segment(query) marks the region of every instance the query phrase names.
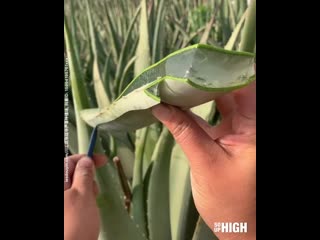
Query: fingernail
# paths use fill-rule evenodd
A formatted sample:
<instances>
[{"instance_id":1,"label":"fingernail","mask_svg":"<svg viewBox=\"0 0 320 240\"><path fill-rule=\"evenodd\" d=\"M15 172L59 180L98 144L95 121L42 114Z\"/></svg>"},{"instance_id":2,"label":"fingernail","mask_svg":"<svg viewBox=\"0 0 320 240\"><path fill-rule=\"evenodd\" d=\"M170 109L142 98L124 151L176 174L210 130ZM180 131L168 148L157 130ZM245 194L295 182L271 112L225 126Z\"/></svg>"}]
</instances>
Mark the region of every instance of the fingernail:
<instances>
[{"instance_id":1,"label":"fingernail","mask_svg":"<svg viewBox=\"0 0 320 240\"><path fill-rule=\"evenodd\" d=\"M160 120L167 120L171 117L172 113L172 112L171 108L167 105L163 104L159 104L152 108L152 112L154 116Z\"/></svg>"},{"instance_id":2,"label":"fingernail","mask_svg":"<svg viewBox=\"0 0 320 240\"><path fill-rule=\"evenodd\" d=\"M94 165L93 164L92 160L88 157L84 157L80 159L78 163L78 166L82 168L90 168Z\"/></svg>"}]
</instances>

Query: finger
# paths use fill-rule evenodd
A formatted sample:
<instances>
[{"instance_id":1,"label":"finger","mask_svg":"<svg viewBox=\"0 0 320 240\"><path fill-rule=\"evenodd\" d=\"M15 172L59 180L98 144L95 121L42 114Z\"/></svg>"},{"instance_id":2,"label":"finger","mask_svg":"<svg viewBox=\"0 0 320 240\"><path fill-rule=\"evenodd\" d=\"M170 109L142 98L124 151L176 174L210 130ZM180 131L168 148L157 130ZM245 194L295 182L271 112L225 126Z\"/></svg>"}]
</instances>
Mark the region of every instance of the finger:
<instances>
[{"instance_id":1,"label":"finger","mask_svg":"<svg viewBox=\"0 0 320 240\"><path fill-rule=\"evenodd\" d=\"M223 119L227 117L235 111L236 107L236 106L233 94L232 93L228 93L228 94L223 95L215 100L217 107L217 108L221 115Z\"/></svg>"},{"instance_id":2,"label":"finger","mask_svg":"<svg viewBox=\"0 0 320 240\"><path fill-rule=\"evenodd\" d=\"M93 182L93 192L95 197L97 197L99 193L99 189L97 184L94 180Z\"/></svg>"},{"instance_id":3,"label":"finger","mask_svg":"<svg viewBox=\"0 0 320 240\"><path fill-rule=\"evenodd\" d=\"M256 81L253 81L252 83L245 87L234 92L234 98L236 103L237 109L237 113L238 113L242 116L249 119L254 120L256 119Z\"/></svg>"},{"instance_id":4,"label":"finger","mask_svg":"<svg viewBox=\"0 0 320 240\"><path fill-rule=\"evenodd\" d=\"M64 159L64 190L66 190L70 188L72 184L72 178L75 168L76 164L79 160L82 157L86 155L82 154L77 154L75 155L69 156L65 158Z\"/></svg>"},{"instance_id":5,"label":"finger","mask_svg":"<svg viewBox=\"0 0 320 240\"><path fill-rule=\"evenodd\" d=\"M74 171L77 163L82 157L87 156L84 154L76 154L78 155L74 155L67 157L69 158L65 158L65 173L64 186L64 190L66 190L70 188L72 184L72 180ZM102 166L106 164L107 162L107 157L104 155L96 154L93 156L93 160L97 168Z\"/></svg>"},{"instance_id":6,"label":"finger","mask_svg":"<svg viewBox=\"0 0 320 240\"><path fill-rule=\"evenodd\" d=\"M84 155L85 157L85 154L75 154L67 157L69 161L73 161L78 162L76 161L81 160L79 159L83 157Z\"/></svg>"},{"instance_id":7,"label":"finger","mask_svg":"<svg viewBox=\"0 0 320 240\"><path fill-rule=\"evenodd\" d=\"M201 128L209 135L212 140L216 140L232 132L231 122L231 118L229 116L225 119L219 124L217 126L213 126L209 125L209 123L197 115L189 111L188 113Z\"/></svg>"},{"instance_id":8,"label":"finger","mask_svg":"<svg viewBox=\"0 0 320 240\"><path fill-rule=\"evenodd\" d=\"M192 118L203 130L205 132L211 137L211 133L210 133L212 129L212 127L209 123L199 116L192 112L192 111L189 110L185 112L188 114L189 114Z\"/></svg>"},{"instance_id":9,"label":"finger","mask_svg":"<svg viewBox=\"0 0 320 240\"><path fill-rule=\"evenodd\" d=\"M81 158L85 156L85 154L78 154L70 156L69 156L64 159L65 165L64 164L65 172L67 167L68 173L70 178L72 178L74 171L75 167L77 163Z\"/></svg>"},{"instance_id":10,"label":"finger","mask_svg":"<svg viewBox=\"0 0 320 240\"><path fill-rule=\"evenodd\" d=\"M190 165L192 169L200 171L207 168L208 164L210 164L210 159L208 156L210 152L221 151L220 147L218 146L216 142L211 139L203 130L192 118L189 114L175 107L163 104L153 107L152 111L155 117L159 119L170 131L177 142L181 147L190 161Z\"/></svg>"},{"instance_id":11,"label":"finger","mask_svg":"<svg viewBox=\"0 0 320 240\"><path fill-rule=\"evenodd\" d=\"M81 193L93 193L94 170L94 165L93 160L88 157L82 157L78 162L76 166L73 178L72 188L78 189L77 190Z\"/></svg>"},{"instance_id":12,"label":"finger","mask_svg":"<svg viewBox=\"0 0 320 240\"><path fill-rule=\"evenodd\" d=\"M93 156L93 160L96 168L98 168L106 164L108 160L106 156L102 154L96 154Z\"/></svg>"}]
</instances>

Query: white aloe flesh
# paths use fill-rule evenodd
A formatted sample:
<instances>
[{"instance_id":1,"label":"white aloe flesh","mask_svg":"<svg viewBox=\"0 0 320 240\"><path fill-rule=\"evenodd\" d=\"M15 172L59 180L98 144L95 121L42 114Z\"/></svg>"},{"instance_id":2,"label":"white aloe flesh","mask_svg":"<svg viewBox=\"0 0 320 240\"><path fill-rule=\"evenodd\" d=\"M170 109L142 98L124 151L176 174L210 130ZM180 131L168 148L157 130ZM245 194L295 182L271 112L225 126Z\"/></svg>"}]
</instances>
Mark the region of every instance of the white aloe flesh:
<instances>
[{"instance_id":1,"label":"white aloe flesh","mask_svg":"<svg viewBox=\"0 0 320 240\"><path fill-rule=\"evenodd\" d=\"M151 107L163 102L186 109L199 105L212 100L221 95L231 91L245 86L255 79L254 63L254 54L241 52L229 51L213 47L206 45L198 44L180 50L171 54L159 62L148 68L135 78L115 101L108 107L101 109L88 109L81 112L82 117L90 126L94 127L98 126L111 132L135 130L151 124L156 121L151 112Z\"/></svg>"}]
</instances>

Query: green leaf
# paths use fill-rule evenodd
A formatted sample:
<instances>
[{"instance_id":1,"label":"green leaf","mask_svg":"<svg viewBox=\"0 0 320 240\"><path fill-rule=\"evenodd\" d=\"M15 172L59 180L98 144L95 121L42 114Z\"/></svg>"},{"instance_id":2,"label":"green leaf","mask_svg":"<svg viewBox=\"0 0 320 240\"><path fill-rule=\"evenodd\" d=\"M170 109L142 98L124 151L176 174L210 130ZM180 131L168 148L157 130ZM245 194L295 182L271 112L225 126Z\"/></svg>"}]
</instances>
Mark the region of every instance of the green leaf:
<instances>
[{"instance_id":1,"label":"green leaf","mask_svg":"<svg viewBox=\"0 0 320 240\"><path fill-rule=\"evenodd\" d=\"M240 49L241 51L254 52L256 40L256 0L251 0L246 17L244 28L242 33L242 37L240 45Z\"/></svg>"},{"instance_id":2,"label":"green leaf","mask_svg":"<svg viewBox=\"0 0 320 240\"><path fill-rule=\"evenodd\" d=\"M120 81L119 82L121 73L124 72L125 66L126 68L124 61L126 56L127 58L128 54L128 48L129 46L132 47L131 44L133 43L129 42L129 37L130 37L133 30L134 24L135 24L140 12L141 8L139 7L136 11L135 15L130 24L128 31L127 31L123 46L120 54L119 61L116 72L115 77L115 78L117 82L116 91L119 91L119 87L121 87L121 82L123 81Z\"/></svg>"},{"instance_id":3,"label":"green leaf","mask_svg":"<svg viewBox=\"0 0 320 240\"><path fill-rule=\"evenodd\" d=\"M68 126L69 130L69 139L68 137L69 143L68 143L69 145L69 149L72 154L77 154L78 150L77 133L76 126L70 122L69 122Z\"/></svg>"},{"instance_id":4,"label":"green leaf","mask_svg":"<svg viewBox=\"0 0 320 240\"><path fill-rule=\"evenodd\" d=\"M144 152L145 147L146 143L146 139L148 128L144 128L139 130L138 134L136 134L136 139L135 146L136 144L135 158L133 178L132 187L132 216L134 221L139 227L143 233L147 234L146 213L146 208L144 200L145 199L143 183L143 177L142 168Z\"/></svg>"},{"instance_id":5,"label":"green leaf","mask_svg":"<svg viewBox=\"0 0 320 240\"><path fill-rule=\"evenodd\" d=\"M240 17L247 8L248 7L247 0L238 0L239 2L238 19L239 17L240 19Z\"/></svg>"},{"instance_id":6,"label":"green leaf","mask_svg":"<svg viewBox=\"0 0 320 240\"><path fill-rule=\"evenodd\" d=\"M170 166L170 178L169 182L170 197L170 212L171 234L171 239L180 240L191 240L199 214L198 214L194 205L192 196L190 178L190 170L187 158L179 145L176 143L172 151Z\"/></svg>"},{"instance_id":7,"label":"green leaf","mask_svg":"<svg viewBox=\"0 0 320 240\"><path fill-rule=\"evenodd\" d=\"M152 51L152 63L156 63L155 62L160 60L161 59L160 56L163 51L160 47L161 47L161 44L164 40L164 32L160 29L163 29L164 14L165 10L164 0L160 0L158 4L159 5L157 9L156 15L157 15L156 21L153 38Z\"/></svg>"},{"instance_id":8,"label":"green leaf","mask_svg":"<svg viewBox=\"0 0 320 240\"><path fill-rule=\"evenodd\" d=\"M193 108L191 110L192 112L200 117L206 121L210 121L215 114L216 112L216 105L214 101L211 101Z\"/></svg>"},{"instance_id":9,"label":"green leaf","mask_svg":"<svg viewBox=\"0 0 320 240\"><path fill-rule=\"evenodd\" d=\"M134 68L135 76L136 76L140 73L146 68L150 65L151 58L150 56L149 35L148 25L147 6L146 0L142 0L141 2L140 25L139 31L140 33L139 37L139 41L136 53L135 70Z\"/></svg>"},{"instance_id":10,"label":"green leaf","mask_svg":"<svg viewBox=\"0 0 320 240\"><path fill-rule=\"evenodd\" d=\"M75 52L70 34L70 32L66 21L64 21L64 35L66 43L66 47L69 65L70 71L70 77L73 101L76 119L77 134L78 140L78 153L86 153L88 148L89 142L89 136L87 127L85 123L80 116L80 111L89 106L84 86L83 81L82 75L80 69L80 65L76 57Z\"/></svg>"},{"instance_id":11,"label":"green leaf","mask_svg":"<svg viewBox=\"0 0 320 240\"><path fill-rule=\"evenodd\" d=\"M124 172L129 181L131 181L133 176L134 156L134 151L128 138L128 136L126 133L122 133L120 139L120 134L117 135L119 136L115 139L116 147L116 154L121 160Z\"/></svg>"},{"instance_id":12,"label":"green leaf","mask_svg":"<svg viewBox=\"0 0 320 240\"><path fill-rule=\"evenodd\" d=\"M124 82L126 81L124 80L126 80L129 73L129 71L132 67L133 66L136 59L136 57L132 57L127 63L123 71L121 79L119 85L119 91L122 91L119 94L119 96L124 89L124 85L125 86L128 84Z\"/></svg>"},{"instance_id":13,"label":"green leaf","mask_svg":"<svg viewBox=\"0 0 320 240\"><path fill-rule=\"evenodd\" d=\"M108 31L110 35L110 38L109 38L111 42L110 42L112 46L111 49L113 55L115 59L118 59L118 54L121 48L119 41L119 36L118 36L115 24L115 19L113 18L112 20L111 16L112 12L110 7L108 6L106 1L103 1L104 5L106 20Z\"/></svg>"},{"instance_id":14,"label":"green leaf","mask_svg":"<svg viewBox=\"0 0 320 240\"><path fill-rule=\"evenodd\" d=\"M114 99L113 91L113 87L111 79L109 70L110 70L111 55L112 54L108 55L104 63L102 74L103 78L102 76L104 87L108 96L111 98L109 99Z\"/></svg>"},{"instance_id":15,"label":"green leaf","mask_svg":"<svg viewBox=\"0 0 320 240\"><path fill-rule=\"evenodd\" d=\"M98 109L89 109L82 112L83 119L91 126L98 126L107 129L110 133L114 134L118 131L129 131L141 128L157 121L152 115L150 107L157 105L161 101L166 103L184 108L190 108L207 102L225 93L245 86L255 79L254 68L254 54L242 52L229 51L206 45L198 44L183 49L171 54L157 63L148 68L135 78L116 100L108 108Z\"/></svg>"},{"instance_id":16,"label":"green leaf","mask_svg":"<svg viewBox=\"0 0 320 240\"><path fill-rule=\"evenodd\" d=\"M150 240L157 240L170 239L171 235L170 226L169 197L169 176L170 158L174 140L172 136L167 128L163 128L162 132L156 146L152 157L153 165L148 188L148 195L147 199L148 203L147 209L149 236Z\"/></svg>"},{"instance_id":17,"label":"green leaf","mask_svg":"<svg viewBox=\"0 0 320 240\"><path fill-rule=\"evenodd\" d=\"M179 240L191 240L195 229L197 220L199 216L194 204L191 189L190 174L190 170L188 160L180 146L176 144L172 151L170 166L170 178L169 182L170 186L170 193L175 193L170 195L170 218L172 239ZM215 105L212 101L191 109L192 112L207 121L212 118L215 111Z\"/></svg>"},{"instance_id":18,"label":"green leaf","mask_svg":"<svg viewBox=\"0 0 320 240\"><path fill-rule=\"evenodd\" d=\"M214 234L211 230L202 219L200 216L192 239L193 240L219 240Z\"/></svg>"},{"instance_id":19,"label":"green leaf","mask_svg":"<svg viewBox=\"0 0 320 240\"><path fill-rule=\"evenodd\" d=\"M246 17L247 11L245 11L237 25L234 30L230 38L224 48L224 49L228 50L232 50L235 46L235 44L239 36L244 22Z\"/></svg>"},{"instance_id":20,"label":"green leaf","mask_svg":"<svg viewBox=\"0 0 320 240\"><path fill-rule=\"evenodd\" d=\"M71 19L70 23L72 39L73 45L74 43L75 57L77 58L77 62L80 62L79 51L79 38L77 38L77 30L75 17L74 12L74 7L75 3L76 2L72 1L70 3L70 13Z\"/></svg>"},{"instance_id":21,"label":"green leaf","mask_svg":"<svg viewBox=\"0 0 320 240\"><path fill-rule=\"evenodd\" d=\"M208 41L211 30L215 20L215 15L212 15L211 19L210 20L207 24L204 32L200 40L201 45L202 44L206 44Z\"/></svg>"},{"instance_id":22,"label":"green leaf","mask_svg":"<svg viewBox=\"0 0 320 240\"><path fill-rule=\"evenodd\" d=\"M142 170L143 178L145 178L146 173L152 161L152 156L157 142L160 136L162 128L160 123L154 123L148 127L148 129L145 141L146 143L143 154L143 159Z\"/></svg>"},{"instance_id":23,"label":"green leaf","mask_svg":"<svg viewBox=\"0 0 320 240\"><path fill-rule=\"evenodd\" d=\"M91 9L88 0L86 0L87 13L88 19L88 23L89 27L91 48L94 56L93 69L93 80L95 92L95 94L99 108L103 108L109 106L110 102L108 97L105 91L102 80L100 74L98 62L98 51L96 43L96 35L91 14Z\"/></svg>"},{"instance_id":24,"label":"green leaf","mask_svg":"<svg viewBox=\"0 0 320 240\"><path fill-rule=\"evenodd\" d=\"M102 167L98 168L96 174L98 181L97 181L100 189L100 193L97 199L97 203L100 210L101 226L100 239L108 239L126 240L130 239L141 240L147 240L141 233L139 229L132 220L128 214L125 208L123 199L123 195L120 194L118 185L117 176L113 168L110 163Z\"/></svg>"},{"instance_id":25,"label":"green leaf","mask_svg":"<svg viewBox=\"0 0 320 240\"><path fill-rule=\"evenodd\" d=\"M236 25L236 18L234 9L232 5L231 0L227 0L227 3L229 8L230 24L232 29L234 29Z\"/></svg>"}]
</instances>

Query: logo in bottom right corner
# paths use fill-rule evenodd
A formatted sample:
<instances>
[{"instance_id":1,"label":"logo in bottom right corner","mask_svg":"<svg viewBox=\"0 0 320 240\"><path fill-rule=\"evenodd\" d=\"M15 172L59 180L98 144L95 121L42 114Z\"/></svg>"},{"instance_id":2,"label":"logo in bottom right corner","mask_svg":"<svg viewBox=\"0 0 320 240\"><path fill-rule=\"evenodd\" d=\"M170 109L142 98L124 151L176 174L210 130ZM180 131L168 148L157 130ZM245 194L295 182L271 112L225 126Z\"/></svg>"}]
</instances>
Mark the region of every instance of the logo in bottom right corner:
<instances>
[{"instance_id":1,"label":"logo in bottom right corner","mask_svg":"<svg viewBox=\"0 0 320 240\"><path fill-rule=\"evenodd\" d=\"M216 222L214 223L214 227L213 229L215 233L221 232L222 233L246 233L247 231L247 222Z\"/></svg>"}]
</instances>

